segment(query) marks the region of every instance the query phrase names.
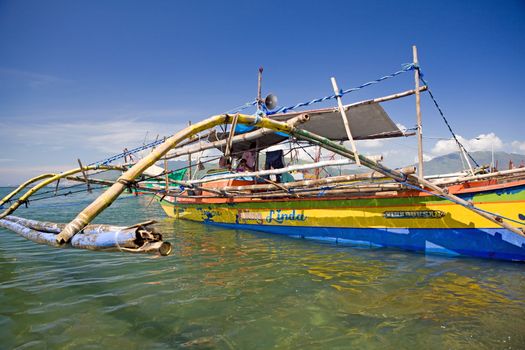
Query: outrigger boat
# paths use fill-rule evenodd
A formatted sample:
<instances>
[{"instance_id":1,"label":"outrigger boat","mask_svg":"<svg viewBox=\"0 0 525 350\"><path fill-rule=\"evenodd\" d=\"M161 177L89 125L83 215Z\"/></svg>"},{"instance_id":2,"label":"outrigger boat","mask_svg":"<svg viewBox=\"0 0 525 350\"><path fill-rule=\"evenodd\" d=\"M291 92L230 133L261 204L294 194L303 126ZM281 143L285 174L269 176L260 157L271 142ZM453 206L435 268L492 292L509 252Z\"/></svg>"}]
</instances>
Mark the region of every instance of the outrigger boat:
<instances>
[{"instance_id":1,"label":"outrigger boat","mask_svg":"<svg viewBox=\"0 0 525 350\"><path fill-rule=\"evenodd\" d=\"M422 252L518 261L525 261L525 168L502 171L473 167L465 149L452 133L468 165L466 172L452 176L424 177L423 169L420 96L425 90L438 105L421 75L414 46L414 63L393 74L348 90L340 90L332 77L333 95L277 110L275 97L261 98L262 68L259 72L258 96L253 105L258 109L254 115L241 114L237 111L212 117L188 127L162 142L156 143L151 153L128 168L110 188L84 210L57 235L57 242L66 243L123 192L127 187L153 193L168 216L233 229L244 229L308 239L371 247L388 247ZM412 95L416 97L418 165L395 170L383 165L380 156L371 157L359 153L355 141L408 136L390 118L380 104ZM344 106L341 98L345 94L409 71L414 71L415 89ZM209 170L199 176L196 171L185 179L174 179L167 165L169 159L189 156L189 174L194 167L191 156L207 150L221 152L214 160L220 159L221 169ZM321 161L318 156L310 163L285 164L283 150L267 150L285 144L291 149L319 147L340 158ZM298 111L294 109L327 100L337 100L337 107ZM333 174L333 170L349 164L355 164L370 171L351 174ZM158 161L164 161L164 171L148 177L142 175ZM314 169L316 176L301 179L298 173ZM238 162L238 171L232 164ZM140 185L149 180L149 186Z\"/></svg>"}]
</instances>

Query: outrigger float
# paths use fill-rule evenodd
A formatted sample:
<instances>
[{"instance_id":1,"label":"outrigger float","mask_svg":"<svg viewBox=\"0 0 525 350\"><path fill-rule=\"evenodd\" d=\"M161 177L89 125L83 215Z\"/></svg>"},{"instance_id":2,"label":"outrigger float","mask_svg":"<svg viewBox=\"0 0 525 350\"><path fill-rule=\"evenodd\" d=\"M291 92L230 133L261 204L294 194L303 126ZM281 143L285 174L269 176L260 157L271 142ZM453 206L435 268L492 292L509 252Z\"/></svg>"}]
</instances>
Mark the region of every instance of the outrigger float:
<instances>
[{"instance_id":1,"label":"outrigger float","mask_svg":"<svg viewBox=\"0 0 525 350\"><path fill-rule=\"evenodd\" d=\"M400 71L352 89L340 90L332 77L333 95L277 110L275 97L261 98L262 68L259 72L258 96L256 100L233 112L218 115L189 126L171 137L120 154L96 164L97 169L131 154L151 148L151 152L133 164L127 164L117 181L105 183L110 187L53 237L58 245L67 244L99 214L128 188L152 193L169 217L235 229L246 229L300 238L371 247L388 247L423 252L525 262L525 168L502 171L478 166L448 126L468 167L464 173L447 176L424 177L423 160L420 95L427 91L444 119L445 118L421 73L414 46L414 61ZM413 95L416 99L418 154L418 165L395 170L383 165L381 156L371 157L358 153L355 140L362 140L409 136L405 131L400 130L383 109L381 103ZM415 88L400 93L346 105L342 103L343 95L410 71L414 72ZM285 164L282 150L268 151L269 147L286 145L291 150L317 147L331 153L333 158L322 162L317 156L312 163ZM191 169L203 169L202 154L208 150L215 150L221 169L209 170L200 176ZM370 169L367 173L333 175L334 170L349 163ZM329 100L337 100L337 107L299 111L295 109ZM168 160L187 156L190 164L183 169L168 170ZM105 182L91 177L81 165L84 176L69 180L84 181L88 184ZM10 214L30 196L23 195L3 213L0 218ZM257 108L255 115L241 114L241 110L251 105ZM308 178L298 175L313 169L315 176ZM169 176L187 170L186 178ZM200 154L197 164L191 164L193 154ZM151 171L159 168L157 162L164 162L163 171ZM265 167L259 168L265 151ZM57 176L46 179L43 183L50 183ZM236 171L232 165L238 162Z\"/></svg>"}]
</instances>

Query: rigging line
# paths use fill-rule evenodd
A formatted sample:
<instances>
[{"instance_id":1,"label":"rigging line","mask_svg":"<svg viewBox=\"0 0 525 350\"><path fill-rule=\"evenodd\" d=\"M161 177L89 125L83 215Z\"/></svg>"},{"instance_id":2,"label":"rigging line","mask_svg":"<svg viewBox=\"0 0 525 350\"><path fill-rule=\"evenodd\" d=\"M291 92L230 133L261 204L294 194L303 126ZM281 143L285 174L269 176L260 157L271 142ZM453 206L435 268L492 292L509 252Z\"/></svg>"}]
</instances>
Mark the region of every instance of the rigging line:
<instances>
[{"instance_id":1,"label":"rigging line","mask_svg":"<svg viewBox=\"0 0 525 350\"><path fill-rule=\"evenodd\" d=\"M401 74L412 70L417 67L412 63L402 65L402 69L391 74L382 77L375 80L370 81L355 87L345 90L340 90L338 94L330 95L304 102L299 103L295 105L286 107L282 107L274 111L268 112L268 116L269 115L280 113L285 113L296 108L308 106L316 103L323 102L340 97L346 94L362 89L371 85L379 83L383 81L397 76Z\"/></svg>"},{"instance_id":2,"label":"rigging line","mask_svg":"<svg viewBox=\"0 0 525 350\"><path fill-rule=\"evenodd\" d=\"M472 156L465 148L461 142L457 139L456 135L452 129L441 108L435 98L427 82L424 80L422 71L421 71L420 67L416 67L419 71L420 80L427 86L427 90L434 104L445 123L447 127L454 139L457 144L468 156L475 164L477 167L481 167L480 166Z\"/></svg>"},{"instance_id":3,"label":"rigging line","mask_svg":"<svg viewBox=\"0 0 525 350\"><path fill-rule=\"evenodd\" d=\"M57 193L61 191L68 190L68 189L82 186L86 185L84 181L82 182L77 184L66 186L61 187L56 191ZM37 192L33 198L40 198L37 196L40 196L49 193L55 192L55 189L45 191L41 192ZM90 174L88 174L88 178L91 176L95 175L109 171L111 171L114 169L106 169L104 170L100 170L97 172ZM13 198L9 200L11 201L15 201L19 199L19 196L18 198Z\"/></svg>"},{"instance_id":4,"label":"rigging line","mask_svg":"<svg viewBox=\"0 0 525 350\"><path fill-rule=\"evenodd\" d=\"M30 199L32 200L26 200L28 203L42 200L54 198L62 196L64 196L64 197L69 195L89 191L86 189L81 189L83 190L73 191L72 191L62 194L45 197ZM105 188L107 186L100 186L96 187L92 187L91 189L95 189L93 190Z\"/></svg>"},{"instance_id":5,"label":"rigging line","mask_svg":"<svg viewBox=\"0 0 525 350\"><path fill-rule=\"evenodd\" d=\"M305 148L306 147L304 147L297 142L296 143L310 158L315 162L316 162L315 158L312 156L311 155ZM329 172L323 167L324 168L320 168L329 176L331 176Z\"/></svg>"},{"instance_id":6,"label":"rigging line","mask_svg":"<svg viewBox=\"0 0 525 350\"><path fill-rule=\"evenodd\" d=\"M69 189L82 186L85 186L85 182L84 182L73 185L59 188L57 192L62 192ZM51 189L53 190L49 190L42 192L38 192L31 198L37 199L44 194L53 193L55 192L55 189ZM10 201L16 201L20 199L20 197L16 197L9 200ZM59 196L59 194L56 195Z\"/></svg>"},{"instance_id":7,"label":"rigging line","mask_svg":"<svg viewBox=\"0 0 525 350\"><path fill-rule=\"evenodd\" d=\"M65 189L76 187L83 186L86 184L84 180L82 180L82 183L79 183L74 185L59 187L58 191L56 192L61 191ZM114 169L107 169L103 170L99 170L98 172L90 174L88 174L88 178L93 175L95 175L106 172L107 171L111 171ZM37 197L43 194L54 192L55 192L54 188L53 190L43 191L45 192L38 192L34 195L37 196ZM19 199L19 196L18 198L14 197L16 198L12 198L7 202L15 201ZM72 180L67 180L70 181Z\"/></svg>"},{"instance_id":8,"label":"rigging line","mask_svg":"<svg viewBox=\"0 0 525 350\"><path fill-rule=\"evenodd\" d=\"M191 166L188 165L188 166L183 167L168 171L169 172L165 172L165 171L158 175L154 175L140 179L141 180L136 180L135 183L139 183L141 182L159 178L181 170L187 169ZM202 162L200 163L203 164L208 163L213 161L216 160L220 159L220 157L216 157Z\"/></svg>"},{"instance_id":9,"label":"rigging line","mask_svg":"<svg viewBox=\"0 0 525 350\"><path fill-rule=\"evenodd\" d=\"M102 160L101 160L88 164L89 166L98 164L105 165L110 163L114 161L147 149L155 147L163 143L164 142L163 137L159 139L154 141L148 144L143 145L114 155ZM256 104L256 100L252 102L248 102L241 106L235 108L229 111L220 114L236 113L247 108Z\"/></svg>"},{"instance_id":10,"label":"rigging line","mask_svg":"<svg viewBox=\"0 0 525 350\"><path fill-rule=\"evenodd\" d=\"M89 203L92 201L90 200L84 200L80 201L63 203L54 203L43 205L41 205L31 206L30 209L45 208L65 207L70 206L75 206L80 204ZM131 198L135 198L135 196L121 196L116 199L116 201L119 200L127 199ZM25 207L21 207L19 208L23 208Z\"/></svg>"},{"instance_id":11,"label":"rigging line","mask_svg":"<svg viewBox=\"0 0 525 350\"><path fill-rule=\"evenodd\" d=\"M226 114L237 113L243 110L252 106L255 106L257 103L257 101L255 100L251 102L248 102L240 106L236 107L232 109L222 113L222 114Z\"/></svg>"}]
</instances>

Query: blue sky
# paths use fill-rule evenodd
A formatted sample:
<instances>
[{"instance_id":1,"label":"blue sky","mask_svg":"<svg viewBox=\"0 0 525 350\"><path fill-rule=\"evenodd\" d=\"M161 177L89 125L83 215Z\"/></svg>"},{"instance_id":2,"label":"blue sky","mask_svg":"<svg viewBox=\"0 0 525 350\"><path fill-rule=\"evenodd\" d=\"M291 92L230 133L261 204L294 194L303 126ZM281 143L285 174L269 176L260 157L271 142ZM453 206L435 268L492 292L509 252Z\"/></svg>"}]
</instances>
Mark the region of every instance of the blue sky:
<instances>
[{"instance_id":1,"label":"blue sky","mask_svg":"<svg viewBox=\"0 0 525 350\"><path fill-rule=\"evenodd\" d=\"M263 91L277 93L281 106L331 94L330 76L335 76L342 88L348 88L398 70L402 64L412 60L411 46L416 43L423 72L455 130L471 150L495 149L525 153L523 80L525 73L525 1L263 1L206 1L188 2L166 1L4 1L0 4L0 185L15 184L42 171L58 171L75 167L77 157L88 163L143 142L148 131L148 139L174 133L190 120L196 121L250 101L255 97L257 67L265 67ZM423 113L426 157L432 157L452 150L449 142L435 139L449 135L427 96L423 96ZM360 148L365 152L389 154L399 163L413 163L415 138L409 143L402 141L361 143ZM409 73L385 83L344 97L345 103L413 88L413 76ZM414 99L383 105L395 121L410 128L415 124ZM403 151L395 155L395 147Z\"/></svg>"}]
</instances>

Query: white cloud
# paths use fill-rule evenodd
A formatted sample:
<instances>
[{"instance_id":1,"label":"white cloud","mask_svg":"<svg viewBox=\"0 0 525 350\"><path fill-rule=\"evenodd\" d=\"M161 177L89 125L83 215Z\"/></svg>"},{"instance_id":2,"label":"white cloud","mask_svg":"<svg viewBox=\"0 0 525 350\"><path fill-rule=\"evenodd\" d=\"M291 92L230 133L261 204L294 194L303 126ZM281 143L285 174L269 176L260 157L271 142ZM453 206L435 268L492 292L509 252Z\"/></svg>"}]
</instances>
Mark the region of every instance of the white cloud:
<instances>
[{"instance_id":1,"label":"white cloud","mask_svg":"<svg viewBox=\"0 0 525 350\"><path fill-rule=\"evenodd\" d=\"M55 173L65 171L71 169L75 167L75 165L67 164L69 165L59 164L61 165L43 166L42 165L36 166L29 166L3 167L5 166L0 167L0 186L11 186L18 185L21 181L46 173Z\"/></svg>"},{"instance_id":2,"label":"white cloud","mask_svg":"<svg viewBox=\"0 0 525 350\"><path fill-rule=\"evenodd\" d=\"M184 125L144 122L132 120L118 120L114 121L85 122L73 123L48 123L36 125L29 127L18 124L5 126L0 132L0 137L5 139L9 138L14 142L23 142L28 146L44 147L50 150L58 150L73 147L83 147L106 153L120 153L124 147L132 148L143 143L147 131L150 135L169 136L184 127Z\"/></svg>"},{"instance_id":3,"label":"white cloud","mask_svg":"<svg viewBox=\"0 0 525 350\"><path fill-rule=\"evenodd\" d=\"M468 151L472 152L479 151L488 151L495 150L493 151L501 150L504 145L500 138L493 133L487 134L481 134L474 138L470 139L466 139L458 134L457 137L458 139ZM437 141L431 151L432 155L435 156L444 155L449 153L458 152L459 150L455 140L451 139L441 140Z\"/></svg>"},{"instance_id":4,"label":"white cloud","mask_svg":"<svg viewBox=\"0 0 525 350\"><path fill-rule=\"evenodd\" d=\"M402 132L406 132L407 131L407 127L400 123L396 123L396 125Z\"/></svg>"},{"instance_id":5,"label":"white cloud","mask_svg":"<svg viewBox=\"0 0 525 350\"><path fill-rule=\"evenodd\" d=\"M493 133L487 134L481 134L477 137L473 139L469 140L469 146L468 150L473 151L484 151L499 150L503 148L503 143L501 139Z\"/></svg>"},{"instance_id":6,"label":"white cloud","mask_svg":"<svg viewBox=\"0 0 525 350\"><path fill-rule=\"evenodd\" d=\"M357 141L357 145L356 145L358 152L360 149L373 148L378 148L383 147L384 144L382 140L378 139L371 139L369 140L361 140ZM351 149L351 146L349 142L346 142L345 145L347 148Z\"/></svg>"},{"instance_id":7,"label":"white cloud","mask_svg":"<svg viewBox=\"0 0 525 350\"><path fill-rule=\"evenodd\" d=\"M511 143L512 149L515 152L525 152L525 141L519 142L521 141L514 141Z\"/></svg>"},{"instance_id":8,"label":"white cloud","mask_svg":"<svg viewBox=\"0 0 525 350\"><path fill-rule=\"evenodd\" d=\"M77 164L76 159L81 158L85 164L102 159L114 154L120 153L126 147L130 149L142 145L147 131L149 136L146 142L152 142L158 133L159 137L169 136L185 127L185 124L173 124L132 120L110 120L101 121L70 123L32 123L30 126L13 122L4 122L0 128L0 146L6 156L14 157L18 160L15 167L9 166L10 158L0 158L0 185L18 183L29 177L45 172L51 171L55 172L65 168L74 168ZM68 167L61 165L69 161Z\"/></svg>"},{"instance_id":9,"label":"white cloud","mask_svg":"<svg viewBox=\"0 0 525 350\"><path fill-rule=\"evenodd\" d=\"M429 161L433 159L434 157L431 155L424 153L423 156L423 161ZM417 160L416 161L417 163Z\"/></svg>"}]
</instances>

